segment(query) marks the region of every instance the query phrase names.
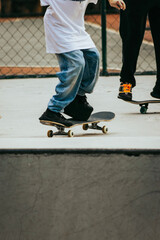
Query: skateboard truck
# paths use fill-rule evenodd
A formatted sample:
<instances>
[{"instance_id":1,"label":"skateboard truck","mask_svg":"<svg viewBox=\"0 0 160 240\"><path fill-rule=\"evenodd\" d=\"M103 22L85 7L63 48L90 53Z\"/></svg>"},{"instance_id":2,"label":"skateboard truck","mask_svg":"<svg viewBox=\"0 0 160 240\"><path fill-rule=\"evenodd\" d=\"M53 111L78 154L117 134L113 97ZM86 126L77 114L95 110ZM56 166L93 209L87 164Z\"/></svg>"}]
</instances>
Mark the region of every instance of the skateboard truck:
<instances>
[{"instance_id":1,"label":"skateboard truck","mask_svg":"<svg viewBox=\"0 0 160 240\"><path fill-rule=\"evenodd\" d=\"M147 111L148 107L148 103L144 103L146 104L140 104L138 105L142 108L140 108L140 112L141 114L145 114Z\"/></svg>"},{"instance_id":2,"label":"skateboard truck","mask_svg":"<svg viewBox=\"0 0 160 240\"><path fill-rule=\"evenodd\" d=\"M83 127L83 130L93 129L96 130L102 130L102 131L105 135L108 131L108 128L105 126L101 127L97 124L99 123L92 123L91 125L87 124L83 124L82 129Z\"/></svg>"},{"instance_id":3,"label":"skateboard truck","mask_svg":"<svg viewBox=\"0 0 160 240\"><path fill-rule=\"evenodd\" d=\"M48 137L52 137L58 135L68 135L68 137L73 137L74 135L74 133L70 130L67 132L63 131L65 130L65 127L57 126L55 127L59 130L56 132L54 132L51 130L48 131L47 134Z\"/></svg>"}]
</instances>

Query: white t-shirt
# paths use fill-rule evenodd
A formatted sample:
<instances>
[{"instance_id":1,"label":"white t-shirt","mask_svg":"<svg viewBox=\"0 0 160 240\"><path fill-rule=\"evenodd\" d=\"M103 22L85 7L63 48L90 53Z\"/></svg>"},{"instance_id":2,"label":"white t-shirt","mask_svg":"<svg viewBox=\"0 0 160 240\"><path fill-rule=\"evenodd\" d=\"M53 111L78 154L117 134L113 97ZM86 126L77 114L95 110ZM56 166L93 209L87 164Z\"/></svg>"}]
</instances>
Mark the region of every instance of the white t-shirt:
<instances>
[{"instance_id":1,"label":"white t-shirt","mask_svg":"<svg viewBox=\"0 0 160 240\"><path fill-rule=\"evenodd\" d=\"M63 0L40 0L43 7L49 5L46 11L44 18L45 37L46 43L46 51L49 53L62 53L71 51L79 49L86 49L90 48L95 47L95 45L90 36L85 30L84 21L84 16L88 3L92 3L96 4L98 0L87 0L80 2L81 1Z\"/></svg>"}]
</instances>

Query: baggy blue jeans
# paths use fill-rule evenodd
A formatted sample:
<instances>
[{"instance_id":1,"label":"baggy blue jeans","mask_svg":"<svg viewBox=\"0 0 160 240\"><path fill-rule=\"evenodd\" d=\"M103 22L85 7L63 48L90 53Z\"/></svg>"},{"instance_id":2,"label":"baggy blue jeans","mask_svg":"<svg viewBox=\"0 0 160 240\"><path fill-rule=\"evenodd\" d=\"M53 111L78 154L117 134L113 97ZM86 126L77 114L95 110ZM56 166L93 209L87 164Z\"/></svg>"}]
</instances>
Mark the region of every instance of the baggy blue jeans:
<instances>
[{"instance_id":1,"label":"baggy blue jeans","mask_svg":"<svg viewBox=\"0 0 160 240\"><path fill-rule=\"evenodd\" d=\"M62 112L65 107L75 99L76 95L80 95L82 96L88 93L92 93L98 78L99 74L99 68L100 56L98 50L95 48L91 48L89 49L80 50L76 50L69 52L60 54L56 54L59 64L61 71L57 73L57 77L59 78L59 82L55 89L56 93L50 100L48 104L48 108L52 111L57 112Z\"/></svg>"}]
</instances>

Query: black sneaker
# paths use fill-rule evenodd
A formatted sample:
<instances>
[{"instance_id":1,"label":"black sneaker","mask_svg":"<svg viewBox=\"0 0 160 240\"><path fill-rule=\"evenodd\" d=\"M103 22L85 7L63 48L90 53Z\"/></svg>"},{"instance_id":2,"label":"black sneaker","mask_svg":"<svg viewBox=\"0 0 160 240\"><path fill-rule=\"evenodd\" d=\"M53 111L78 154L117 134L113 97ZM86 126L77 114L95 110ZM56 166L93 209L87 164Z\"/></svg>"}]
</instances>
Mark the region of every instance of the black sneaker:
<instances>
[{"instance_id":1,"label":"black sneaker","mask_svg":"<svg viewBox=\"0 0 160 240\"><path fill-rule=\"evenodd\" d=\"M72 126L72 123L68 120L61 114L56 112L50 111L52 110L47 109L42 115L39 119L42 124L44 120L45 121L55 123L59 123L68 127Z\"/></svg>"},{"instance_id":2,"label":"black sneaker","mask_svg":"<svg viewBox=\"0 0 160 240\"><path fill-rule=\"evenodd\" d=\"M150 94L152 97L160 99L160 83L158 87L158 85L154 85L156 86L154 87L152 92Z\"/></svg>"},{"instance_id":3,"label":"black sneaker","mask_svg":"<svg viewBox=\"0 0 160 240\"><path fill-rule=\"evenodd\" d=\"M133 100L132 99L132 84L128 83L121 83L120 85L118 98L129 101Z\"/></svg>"},{"instance_id":4,"label":"black sneaker","mask_svg":"<svg viewBox=\"0 0 160 240\"><path fill-rule=\"evenodd\" d=\"M88 119L90 116L93 110L93 108L87 101L87 100L86 96L83 96L77 95L75 99L67 106L65 107L64 112L66 114L70 116L75 120L84 121L88 120Z\"/></svg>"}]
</instances>

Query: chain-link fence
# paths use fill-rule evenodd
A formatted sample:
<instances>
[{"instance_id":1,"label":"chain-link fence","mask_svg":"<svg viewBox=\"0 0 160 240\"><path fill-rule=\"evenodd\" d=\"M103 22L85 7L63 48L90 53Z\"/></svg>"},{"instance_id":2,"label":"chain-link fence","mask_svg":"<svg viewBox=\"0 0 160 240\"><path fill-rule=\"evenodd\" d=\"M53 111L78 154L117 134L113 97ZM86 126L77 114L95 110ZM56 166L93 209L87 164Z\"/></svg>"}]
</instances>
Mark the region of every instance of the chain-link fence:
<instances>
[{"instance_id":1,"label":"chain-link fence","mask_svg":"<svg viewBox=\"0 0 160 240\"><path fill-rule=\"evenodd\" d=\"M119 23L120 15L118 14L109 14L105 17L107 17L107 68L109 72L116 72L120 70L122 62L122 44L121 39L119 33ZM155 55L152 37L148 21L147 20L146 29L143 42L141 47L137 65L137 73L144 74L151 73L155 73L156 70Z\"/></svg>"},{"instance_id":2,"label":"chain-link fence","mask_svg":"<svg viewBox=\"0 0 160 240\"><path fill-rule=\"evenodd\" d=\"M38 1L37 10L37 15L28 10L23 13L18 9L17 11L14 5L14 11L8 12L5 9L8 1L13 2L13 0L1 0L0 35L0 78L19 77L36 76L34 77L43 76L54 76L57 71L59 70L56 58L53 54L46 54L44 34L43 17L44 9L40 8ZM114 74L120 71L122 62L122 48L121 41L118 30L119 26L119 13L114 11L110 8L106 15L106 10L103 5L107 3L103 0L96 6L90 4L85 15L86 30L90 34L101 54L101 66L102 74L114 73ZM156 70L154 50L150 31L148 27L145 35L138 62L137 71L141 73L152 72ZM23 2L25 0L18 0ZM107 8L108 10L108 3Z\"/></svg>"}]
</instances>

